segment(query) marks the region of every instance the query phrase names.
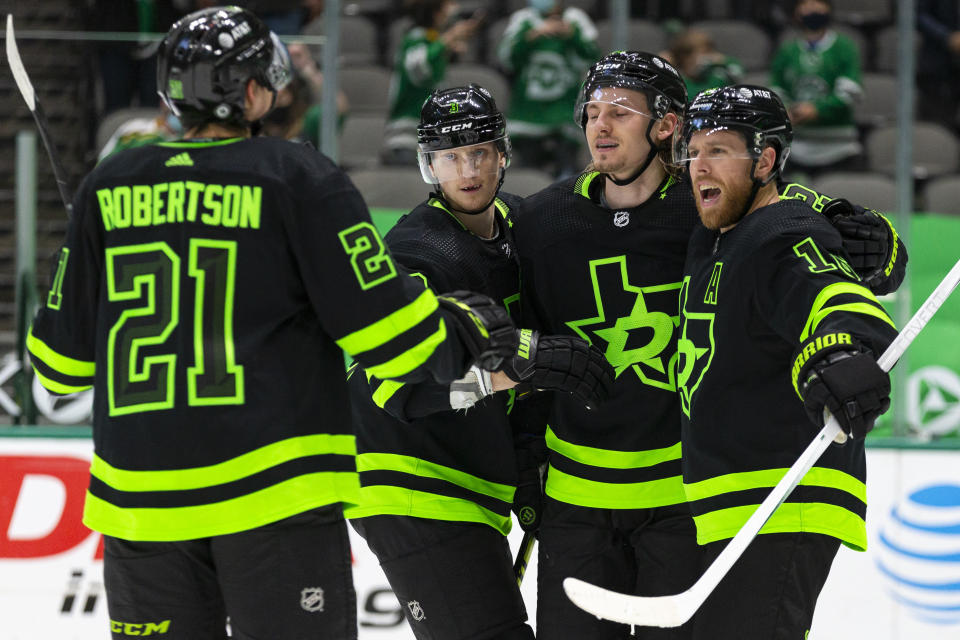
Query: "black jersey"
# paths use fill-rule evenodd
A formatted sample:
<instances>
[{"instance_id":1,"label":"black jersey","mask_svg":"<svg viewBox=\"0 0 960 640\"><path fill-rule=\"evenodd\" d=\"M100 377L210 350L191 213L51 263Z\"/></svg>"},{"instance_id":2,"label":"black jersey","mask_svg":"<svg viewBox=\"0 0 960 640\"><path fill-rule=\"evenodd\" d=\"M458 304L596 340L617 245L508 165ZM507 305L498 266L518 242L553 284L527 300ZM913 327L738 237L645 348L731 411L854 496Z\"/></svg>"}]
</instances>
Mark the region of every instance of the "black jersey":
<instances>
[{"instance_id":1,"label":"black jersey","mask_svg":"<svg viewBox=\"0 0 960 640\"><path fill-rule=\"evenodd\" d=\"M508 416L508 392L487 396L466 411L451 410L449 385L430 383L408 384L386 381L359 370L352 372L349 384L354 408L361 489L358 505L345 510L348 518L385 514L434 519L486 523L507 535L511 526L510 510L516 485L513 443ZM519 297L518 265L512 236L510 211L520 199L503 193L495 202L497 235L488 241L469 233L439 199L430 199L399 220L384 238L398 264L414 277L421 278L437 293L465 288L486 294L509 309Z\"/></svg>"},{"instance_id":2,"label":"black jersey","mask_svg":"<svg viewBox=\"0 0 960 640\"><path fill-rule=\"evenodd\" d=\"M321 505L356 499L355 445L344 378L344 350L381 377L456 379L463 374L469 359L458 342L444 341L447 329L434 296L422 283L399 274L354 186L331 162L312 149L277 139L238 139L166 143L122 152L103 161L81 185L53 286L31 330L27 345L39 379L52 391L66 393L94 386L94 454L84 524L114 537L137 540L179 540L250 529Z\"/></svg>"},{"instance_id":3,"label":"black jersey","mask_svg":"<svg viewBox=\"0 0 960 640\"><path fill-rule=\"evenodd\" d=\"M701 543L733 537L818 432L810 422L792 380L792 365L801 344L811 336L840 329L860 340L879 356L897 334L892 322L877 300L847 264L839 235L825 219L797 200L783 200L750 214L723 235L698 226L691 238L681 299L683 322L680 338L679 383L683 414L683 484L692 507ZM853 547L865 548L866 473L863 441L831 446L760 532L814 532L837 537Z\"/></svg>"},{"instance_id":4,"label":"black jersey","mask_svg":"<svg viewBox=\"0 0 960 640\"><path fill-rule=\"evenodd\" d=\"M684 501L681 481L679 411L675 372L679 300L687 242L698 217L689 184L668 177L644 204L614 211L602 205L603 174L593 172L555 184L525 200L515 228L521 263L523 323L546 332L578 335L602 350L618 375L611 397L597 409L588 410L568 394L557 394L546 436L551 453L546 492L554 499L581 506L624 509L655 507Z\"/></svg>"}]
</instances>

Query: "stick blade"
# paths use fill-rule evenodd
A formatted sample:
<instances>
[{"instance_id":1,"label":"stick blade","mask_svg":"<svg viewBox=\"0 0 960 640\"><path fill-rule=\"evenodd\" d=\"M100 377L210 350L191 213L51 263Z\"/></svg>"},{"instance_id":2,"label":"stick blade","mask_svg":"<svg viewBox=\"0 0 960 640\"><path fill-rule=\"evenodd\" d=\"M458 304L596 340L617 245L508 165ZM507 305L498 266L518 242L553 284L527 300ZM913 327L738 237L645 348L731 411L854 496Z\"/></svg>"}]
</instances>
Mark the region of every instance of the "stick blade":
<instances>
[{"instance_id":1,"label":"stick blade","mask_svg":"<svg viewBox=\"0 0 960 640\"><path fill-rule=\"evenodd\" d=\"M689 606L687 592L670 596L645 597L625 594L608 590L575 578L564 578L563 587L569 599L581 609L600 618L633 626L668 627L679 627L689 619L697 608Z\"/></svg>"},{"instance_id":2,"label":"stick blade","mask_svg":"<svg viewBox=\"0 0 960 640\"><path fill-rule=\"evenodd\" d=\"M8 62L16 83L21 94L28 107L31 111L35 111L36 107L35 92L27 74L19 53L15 39L12 14L8 14L6 25L6 51Z\"/></svg>"}]
</instances>

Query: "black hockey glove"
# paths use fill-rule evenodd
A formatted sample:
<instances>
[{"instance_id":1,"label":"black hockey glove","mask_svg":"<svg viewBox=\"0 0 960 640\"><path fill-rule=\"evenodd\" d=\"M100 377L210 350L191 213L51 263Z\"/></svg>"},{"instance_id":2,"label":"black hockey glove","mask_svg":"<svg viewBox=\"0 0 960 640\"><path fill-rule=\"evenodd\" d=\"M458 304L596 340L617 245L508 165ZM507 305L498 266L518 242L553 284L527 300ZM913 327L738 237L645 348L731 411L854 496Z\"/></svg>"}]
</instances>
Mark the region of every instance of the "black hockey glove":
<instances>
[{"instance_id":1,"label":"black hockey glove","mask_svg":"<svg viewBox=\"0 0 960 640\"><path fill-rule=\"evenodd\" d=\"M518 482L512 507L522 531L537 533L542 518L543 502L543 488L547 465L546 461L548 453L543 436L519 437L516 447Z\"/></svg>"},{"instance_id":2,"label":"black hockey glove","mask_svg":"<svg viewBox=\"0 0 960 640\"><path fill-rule=\"evenodd\" d=\"M563 335L541 335L536 331L521 328L518 332L519 346L513 357L505 360L502 369L515 382L528 382L535 388L568 392L584 402L587 407L594 408L608 398L612 390L616 372L600 351L581 338Z\"/></svg>"},{"instance_id":3,"label":"black hockey glove","mask_svg":"<svg viewBox=\"0 0 960 640\"><path fill-rule=\"evenodd\" d=\"M845 199L837 198L825 204L822 211L841 235L844 247L850 259L850 265L863 280L865 285L872 289L876 285L889 277L891 271L898 262L895 252L898 245L895 233L891 225L885 218L875 211L854 205Z\"/></svg>"},{"instance_id":4,"label":"black hockey glove","mask_svg":"<svg viewBox=\"0 0 960 640\"><path fill-rule=\"evenodd\" d=\"M823 409L827 408L837 419L844 433L856 439L862 439L874 426L875 420L890 407L890 377L877 363L872 353L849 334L840 332L819 334L811 337L803 344L794 362L793 373L794 384L803 401L806 412L813 423L822 427L824 423Z\"/></svg>"},{"instance_id":5,"label":"black hockey glove","mask_svg":"<svg viewBox=\"0 0 960 640\"><path fill-rule=\"evenodd\" d=\"M477 366L488 371L499 370L504 359L517 352L517 336L515 328L505 309L483 294L466 291L457 291L437 296L441 308L448 312L447 317L454 320L457 332Z\"/></svg>"}]
</instances>

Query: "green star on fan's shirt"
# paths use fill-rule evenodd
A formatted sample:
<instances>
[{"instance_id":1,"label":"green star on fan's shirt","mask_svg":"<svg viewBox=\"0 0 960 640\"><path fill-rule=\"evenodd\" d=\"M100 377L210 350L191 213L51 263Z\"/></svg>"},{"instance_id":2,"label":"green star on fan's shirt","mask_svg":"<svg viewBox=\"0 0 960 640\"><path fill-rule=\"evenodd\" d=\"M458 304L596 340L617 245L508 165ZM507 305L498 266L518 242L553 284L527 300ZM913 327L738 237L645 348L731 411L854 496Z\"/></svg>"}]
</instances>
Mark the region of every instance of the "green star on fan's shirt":
<instances>
[{"instance_id":1,"label":"green star on fan's shirt","mask_svg":"<svg viewBox=\"0 0 960 640\"><path fill-rule=\"evenodd\" d=\"M675 332L679 324L678 300L679 282L648 286L638 286L630 284L625 256L591 260L589 264L597 312L594 317L565 323L578 335L601 349L619 377L625 370L632 369L644 384L671 391L676 391L676 363Z\"/></svg>"}]
</instances>

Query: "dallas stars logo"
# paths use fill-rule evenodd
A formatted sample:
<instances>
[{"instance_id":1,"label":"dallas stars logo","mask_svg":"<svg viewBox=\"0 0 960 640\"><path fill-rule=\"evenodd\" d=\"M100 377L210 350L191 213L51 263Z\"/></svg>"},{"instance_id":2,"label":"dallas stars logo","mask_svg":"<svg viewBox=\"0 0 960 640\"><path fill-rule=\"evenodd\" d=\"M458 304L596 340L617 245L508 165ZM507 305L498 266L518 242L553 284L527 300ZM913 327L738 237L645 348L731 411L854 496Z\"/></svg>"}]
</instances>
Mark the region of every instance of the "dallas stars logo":
<instances>
[{"instance_id":1,"label":"dallas stars logo","mask_svg":"<svg viewBox=\"0 0 960 640\"><path fill-rule=\"evenodd\" d=\"M679 368L678 379L682 411L690 418L692 398L711 364L714 351L714 338L713 333L715 313L694 312L687 306L690 283L690 276L684 279L680 297L680 307L683 311L683 324L678 342ZM719 280L720 269L715 269L716 278Z\"/></svg>"},{"instance_id":2,"label":"dallas stars logo","mask_svg":"<svg viewBox=\"0 0 960 640\"><path fill-rule=\"evenodd\" d=\"M594 260L589 263L597 313L594 317L565 323L578 335L602 350L618 376L630 368L644 384L670 391L676 391L675 367L677 355L671 345L674 333L679 324L677 295L681 282L650 286L638 286L630 284L625 255Z\"/></svg>"}]
</instances>

